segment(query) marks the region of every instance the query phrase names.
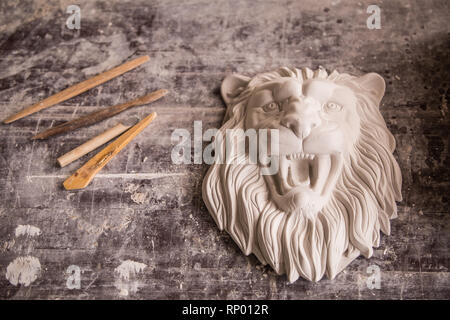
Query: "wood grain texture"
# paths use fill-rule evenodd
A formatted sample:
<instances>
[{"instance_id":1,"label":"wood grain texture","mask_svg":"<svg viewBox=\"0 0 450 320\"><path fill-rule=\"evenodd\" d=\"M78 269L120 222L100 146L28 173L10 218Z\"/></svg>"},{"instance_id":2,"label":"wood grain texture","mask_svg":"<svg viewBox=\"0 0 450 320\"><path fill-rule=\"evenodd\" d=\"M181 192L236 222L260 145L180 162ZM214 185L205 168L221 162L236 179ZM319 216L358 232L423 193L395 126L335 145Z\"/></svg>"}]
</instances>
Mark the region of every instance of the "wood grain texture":
<instances>
[{"instance_id":1,"label":"wood grain texture","mask_svg":"<svg viewBox=\"0 0 450 320\"><path fill-rule=\"evenodd\" d=\"M150 3L146 1L79 1L82 17L80 30L69 30L63 25L68 16L58 3L51 1L17 2L0 12L0 86L0 119L19 111L20 106L42 99L86 78L109 69L134 54L151 56L153 61L70 100L8 125L0 126L0 298L9 299L124 299L219 299L413 299L450 298L450 222L448 190L450 186L449 99L449 69L448 1L386 1L381 5L382 27L379 31L366 28L367 8L373 1L343 2L331 1L185 1L181 7L177 0ZM383 236L371 259L358 258L333 281L325 279L317 283L300 280L290 285L284 276L276 276L269 268L261 266L253 256L245 257L226 233L219 232L201 199L201 183L208 166L203 164L177 165L171 162L172 131L185 128L193 135L193 121L202 121L203 131L221 126L225 109L219 93L220 83L229 71L250 75L285 65L315 68L321 65L328 69L360 75L366 72L377 72L386 79L387 87L380 110L397 142L396 156L403 174L403 200L399 205L398 218L392 221L391 236ZM133 99L158 88L166 88L172 93L150 108L159 114L151 128L136 137L133 142L99 173L88 188L66 192L61 183L80 166L76 162L60 169L54 159L120 121L126 124L127 119L142 119L149 110L145 107L137 107L97 124L44 141L30 141L29 137L59 121L67 121L107 106ZM17 256L37 256L42 266L41 275L28 287L14 286L4 277L7 267ZM139 290L126 297L120 295L116 268L126 259L145 263L147 267L133 278L139 285ZM80 289L68 289L66 269L75 264L82 270ZM379 265L381 273L381 289L369 289L367 266ZM41 235L33 237L15 237L15 229L21 223L41 228ZM90 159L88 154L79 161Z\"/></svg>"},{"instance_id":2,"label":"wood grain texture","mask_svg":"<svg viewBox=\"0 0 450 320\"><path fill-rule=\"evenodd\" d=\"M114 68L70 87L24 109L16 114L9 117L2 122L6 123L10 123L31 114L65 101L88 90L97 86L118 76L135 68L149 60L149 56L143 56L124 63Z\"/></svg>"},{"instance_id":3,"label":"wood grain texture","mask_svg":"<svg viewBox=\"0 0 450 320\"><path fill-rule=\"evenodd\" d=\"M58 157L57 161L60 166L63 167L78 159L84 155L94 150L100 146L111 140L130 128L130 126L125 126L119 122L118 124L111 128L87 141L81 145L65 154L59 157Z\"/></svg>"},{"instance_id":4,"label":"wood grain texture","mask_svg":"<svg viewBox=\"0 0 450 320\"><path fill-rule=\"evenodd\" d=\"M132 107L151 103L158 100L167 94L169 92L165 89L161 89L133 100L117 105L105 108L85 115L77 119L68 121L37 134L30 139L35 140L39 140L46 139L52 136L72 131L82 127L88 126L114 116Z\"/></svg>"}]
</instances>

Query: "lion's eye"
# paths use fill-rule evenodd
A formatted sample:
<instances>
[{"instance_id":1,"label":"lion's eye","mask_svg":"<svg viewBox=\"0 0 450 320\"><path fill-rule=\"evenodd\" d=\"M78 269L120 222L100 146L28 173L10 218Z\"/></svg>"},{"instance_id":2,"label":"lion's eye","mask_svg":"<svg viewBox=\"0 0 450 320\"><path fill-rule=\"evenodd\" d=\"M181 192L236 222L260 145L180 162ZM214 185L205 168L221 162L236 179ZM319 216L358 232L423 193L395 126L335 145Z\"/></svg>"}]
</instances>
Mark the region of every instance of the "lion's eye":
<instances>
[{"instance_id":1,"label":"lion's eye","mask_svg":"<svg viewBox=\"0 0 450 320\"><path fill-rule=\"evenodd\" d=\"M279 111L280 108L278 103L274 102L272 102L267 104L262 107L265 112L270 112Z\"/></svg>"},{"instance_id":2,"label":"lion's eye","mask_svg":"<svg viewBox=\"0 0 450 320\"><path fill-rule=\"evenodd\" d=\"M325 109L326 111L333 112L341 111L342 110L342 106L338 104L333 102L330 102L326 104Z\"/></svg>"}]
</instances>

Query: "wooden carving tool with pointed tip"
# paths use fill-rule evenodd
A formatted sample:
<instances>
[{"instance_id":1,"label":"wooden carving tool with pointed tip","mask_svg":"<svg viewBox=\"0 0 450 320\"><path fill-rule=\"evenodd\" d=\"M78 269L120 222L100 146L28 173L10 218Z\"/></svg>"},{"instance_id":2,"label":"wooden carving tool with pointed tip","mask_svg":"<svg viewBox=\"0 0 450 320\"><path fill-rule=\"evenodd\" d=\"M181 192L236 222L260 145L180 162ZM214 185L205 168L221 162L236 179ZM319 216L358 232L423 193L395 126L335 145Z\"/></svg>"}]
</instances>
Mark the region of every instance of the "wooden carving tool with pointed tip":
<instances>
[{"instance_id":1,"label":"wooden carving tool with pointed tip","mask_svg":"<svg viewBox=\"0 0 450 320\"><path fill-rule=\"evenodd\" d=\"M148 61L150 59L148 55L139 57L98 75L74 85L24 109L16 114L9 117L2 122L6 123L10 123L29 115L69 99L103 83L108 81L124 73L131 70Z\"/></svg>"},{"instance_id":2,"label":"wooden carving tool with pointed tip","mask_svg":"<svg viewBox=\"0 0 450 320\"><path fill-rule=\"evenodd\" d=\"M30 139L34 140L41 139L45 139L51 136L58 134L63 133L77 129L86 126L91 125L105 119L111 117L128 109L135 106L146 104L153 102L161 98L166 95L169 91L162 89L153 92L149 94L125 103L113 106L97 111L91 113L74 120L68 121L59 125L37 134Z\"/></svg>"},{"instance_id":3,"label":"wooden carving tool with pointed tip","mask_svg":"<svg viewBox=\"0 0 450 320\"><path fill-rule=\"evenodd\" d=\"M79 169L71 176L65 180L63 184L66 190L70 190L81 189L87 186L98 172L116 155L137 135L149 124L156 118L157 114L153 112L131 128L97 154Z\"/></svg>"}]
</instances>

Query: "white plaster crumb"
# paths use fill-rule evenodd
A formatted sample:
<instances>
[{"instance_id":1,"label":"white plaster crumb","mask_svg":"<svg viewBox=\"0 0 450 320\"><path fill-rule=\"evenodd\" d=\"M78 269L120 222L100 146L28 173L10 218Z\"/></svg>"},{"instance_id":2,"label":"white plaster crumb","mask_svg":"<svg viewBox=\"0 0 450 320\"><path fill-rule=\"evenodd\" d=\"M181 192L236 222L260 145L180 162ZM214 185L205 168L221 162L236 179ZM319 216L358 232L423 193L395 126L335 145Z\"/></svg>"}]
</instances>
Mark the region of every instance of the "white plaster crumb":
<instances>
[{"instance_id":1,"label":"white plaster crumb","mask_svg":"<svg viewBox=\"0 0 450 320\"><path fill-rule=\"evenodd\" d=\"M29 255L24 257L18 257L8 265L6 273L6 277L9 282L15 286L19 284L23 285L26 287L36 280L41 271L41 265L38 259Z\"/></svg>"},{"instance_id":2,"label":"white plaster crumb","mask_svg":"<svg viewBox=\"0 0 450 320\"><path fill-rule=\"evenodd\" d=\"M15 230L15 235L16 237L23 236L31 236L31 237L40 235L41 234L41 230L37 227L30 225L18 225Z\"/></svg>"},{"instance_id":3,"label":"white plaster crumb","mask_svg":"<svg viewBox=\"0 0 450 320\"><path fill-rule=\"evenodd\" d=\"M67 193L66 198L67 200L71 200L75 195L75 193Z\"/></svg>"}]
</instances>

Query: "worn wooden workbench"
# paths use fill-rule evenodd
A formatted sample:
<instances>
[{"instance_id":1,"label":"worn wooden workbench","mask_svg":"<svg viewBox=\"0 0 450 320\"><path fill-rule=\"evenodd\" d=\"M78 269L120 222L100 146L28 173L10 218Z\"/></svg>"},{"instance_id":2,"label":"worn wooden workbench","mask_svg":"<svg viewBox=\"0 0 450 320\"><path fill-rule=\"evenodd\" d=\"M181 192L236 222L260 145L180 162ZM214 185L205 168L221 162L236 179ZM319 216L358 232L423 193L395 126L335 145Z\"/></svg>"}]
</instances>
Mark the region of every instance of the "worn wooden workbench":
<instances>
[{"instance_id":1,"label":"worn wooden workbench","mask_svg":"<svg viewBox=\"0 0 450 320\"><path fill-rule=\"evenodd\" d=\"M448 1L238 1L76 1L81 9L81 30L71 30L66 27L68 1L41 0L37 1L18 0L0 3L0 119L4 118L28 105L138 55L149 54L151 61L135 70L63 103L8 125L0 124L0 299L68 299L135 298L140 299L256 298L285 299L407 299L450 298L449 242L450 236L449 191L449 86L450 6ZM260 266L254 256L245 257L226 233L220 233L201 200L201 184L208 165L176 165L171 162L171 133L177 128L193 129L193 121L202 120L204 130L220 126L225 111L218 89L225 74L232 71L251 75L286 65L315 67L322 66L359 75L368 71L379 72L387 81L387 90L380 109L398 144L396 154L403 176L403 200L399 205L399 217L392 221L392 236L384 236L372 259L359 258L335 279L312 283L301 279L292 284L266 267ZM62 188L62 182L95 152L62 169L56 163L56 158L119 121L132 122L156 110L159 117L107 166L86 189L69 193ZM101 108L129 100L159 88L168 88L172 93L150 106L137 107L102 123L44 141L29 141L33 134L58 123ZM29 285L14 285L7 268L20 257L34 257L30 272L38 270L35 279L23 277L18 281ZM368 4L378 4L381 8L381 30L369 30L366 25ZM366 282L371 264L380 267L380 288L369 288ZM127 266L133 266L137 269L126 280ZM39 227L39 232L19 225Z\"/></svg>"}]
</instances>

